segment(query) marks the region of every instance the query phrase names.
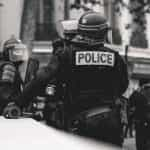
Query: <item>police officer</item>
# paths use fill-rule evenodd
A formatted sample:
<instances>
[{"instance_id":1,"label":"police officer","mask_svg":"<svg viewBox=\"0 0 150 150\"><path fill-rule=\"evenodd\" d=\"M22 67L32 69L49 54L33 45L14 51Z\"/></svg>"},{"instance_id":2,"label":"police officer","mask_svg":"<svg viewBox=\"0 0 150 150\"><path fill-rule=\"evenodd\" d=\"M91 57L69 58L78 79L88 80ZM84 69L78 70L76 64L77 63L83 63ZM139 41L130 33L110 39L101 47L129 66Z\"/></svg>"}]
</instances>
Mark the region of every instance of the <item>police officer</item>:
<instances>
[{"instance_id":1,"label":"police officer","mask_svg":"<svg viewBox=\"0 0 150 150\"><path fill-rule=\"evenodd\" d=\"M104 46L107 35L109 28L107 20L98 13L92 12L87 12L79 19L78 26L78 34L70 40L67 40L67 44L64 48L62 42L58 42L54 43L54 48L53 55L50 57L48 65L38 70L36 75L34 79L29 83L27 85L23 91L22 95L17 99L21 99L21 101L18 100L17 104L21 107L28 104L33 97L37 95L38 91L44 87L45 87L48 82L55 77L59 80L61 80L67 84L72 95L76 95L80 93L80 91L87 91L88 95L92 95L93 90L98 91L96 95L100 96L102 100L101 102L106 104L115 99L123 94L126 89L128 85L128 80L127 67L124 61L120 55L115 51L111 49ZM89 105L97 105L97 98L95 95L95 100L89 98L81 104L77 104L77 106L75 110L72 109L72 111L79 111L80 109L89 107ZM117 121L113 121L116 130L118 130L118 126L115 126ZM112 129L111 132L114 132L113 135L117 134Z\"/></svg>"},{"instance_id":2,"label":"police officer","mask_svg":"<svg viewBox=\"0 0 150 150\"><path fill-rule=\"evenodd\" d=\"M146 150L150 149L150 133L149 135L150 127L150 116L149 118L150 112L150 84L148 80L140 80L140 88L134 91L132 94L129 99L130 105L130 113L132 117L133 115L133 121L135 122L136 138L136 144L137 150Z\"/></svg>"},{"instance_id":3,"label":"police officer","mask_svg":"<svg viewBox=\"0 0 150 150\"><path fill-rule=\"evenodd\" d=\"M26 48L24 44L22 44L22 42L14 37L12 37L4 43L2 55L3 55L2 60L0 60L0 113L6 116L8 109L11 110L9 116L12 117L11 111L12 112L13 112L14 117L20 115L21 112L19 108L13 103L15 98L16 97L21 93L21 89L22 81L19 71L19 67L22 63L23 62L23 58L25 54L24 52Z\"/></svg>"}]
</instances>

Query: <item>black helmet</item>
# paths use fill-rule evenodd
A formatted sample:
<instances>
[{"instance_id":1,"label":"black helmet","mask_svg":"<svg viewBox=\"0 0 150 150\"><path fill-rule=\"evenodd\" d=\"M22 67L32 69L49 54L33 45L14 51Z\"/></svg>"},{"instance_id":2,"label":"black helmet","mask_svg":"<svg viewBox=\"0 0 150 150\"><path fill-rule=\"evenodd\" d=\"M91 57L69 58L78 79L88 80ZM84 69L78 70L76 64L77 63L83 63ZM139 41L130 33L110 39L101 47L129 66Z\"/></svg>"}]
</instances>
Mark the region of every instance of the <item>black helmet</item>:
<instances>
[{"instance_id":1,"label":"black helmet","mask_svg":"<svg viewBox=\"0 0 150 150\"><path fill-rule=\"evenodd\" d=\"M78 31L80 35L81 33L81 36L86 36L86 37L98 40L102 42L104 42L105 39L108 31L109 27L108 23L105 17L101 16L100 13L91 11L89 12L87 12L80 17L78 24Z\"/></svg>"},{"instance_id":2,"label":"black helmet","mask_svg":"<svg viewBox=\"0 0 150 150\"><path fill-rule=\"evenodd\" d=\"M3 49L3 55L4 59L9 60L9 50L15 49L14 48L15 44L20 44L21 42L21 40L17 39L13 36L11 38L4 42Z\"/></svg>"}]
</instances>

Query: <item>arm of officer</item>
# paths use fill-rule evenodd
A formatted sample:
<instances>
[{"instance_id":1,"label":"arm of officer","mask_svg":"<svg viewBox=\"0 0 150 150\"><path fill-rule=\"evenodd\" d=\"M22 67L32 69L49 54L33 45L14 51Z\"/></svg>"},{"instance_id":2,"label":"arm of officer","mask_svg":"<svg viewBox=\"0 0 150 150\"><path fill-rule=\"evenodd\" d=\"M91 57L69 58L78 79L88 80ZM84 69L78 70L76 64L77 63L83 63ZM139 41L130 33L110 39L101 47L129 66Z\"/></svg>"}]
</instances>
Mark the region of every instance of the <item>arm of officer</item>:
<instances>
[{"instance_id":1,"label":"arm of officer","mask_svg":"<svg viewBox=\"0 0 150 150\"><path fill-rule=\"evenodd\" d=\"M118 55L118 67L117 65L119 75L120 83L120 92L119 90L120 96L125 92L128 87L129 81L128 77L128 73L127 64L126 63L120 55Z\"/></svg>"},{"instance_id":2,"label":"arm of officer","mask_svg":"<svg viewBox=\"0 0 150 150\"><path fill-rule=\"evenodd\" d=\"M38 91L43 87L46 86L46 85L48 82L49 81L56 75L59 65L58 59L56 55L52 55L50 58L50 60L47 66L44 67L39 69L36 74L35 78L28 83L25 87L21 95L17 98L16 103L21 107L27 105L28 105L28 104L33 97L37 95Z\"/></svg>"},{"instance_id":3,"label":"arm of officer","mask_svg":"<svg viewBox=\"0 0 150 150\"><path fill-rule=\"evenodd\" d=\"M15 80L17 72L16 68L13 63L3 61L1 62L0 63L0 69L1 67L0 76L0 113L5 113L5 108L9 105L7 104L11 103L15 88L14 90L14 87L15 83L16 85Z\"/></svg>"},{"instance_id":4,"label":"arm of officer","mask_svg":"<svg viewBox=\"0 0 150 150\"><path fill-rule=\"evenodd\" d=\"M13 84L15 80L16 70L16 68L13 64L9 63L5 63L2 68L1 78L1 82L13 83L11 84Z\"/></svg>"},{"instance_id":5,"label":"arm of officer","mask_svg":"<svg viewBox=\"0 0 150 150\"><path fill-rule=\"evenodd\" d=\"M1 66L1 70L0 81L0 97L1 101L4 100L6 101L4 102L9 101L9 97L10 97L14 89L13 88L11 85L15 84L16 71L16 67L11 63L7 62L2 62L0 66Z\"/></svg>"},{"instance_id":6,"label":"arm of officer","mask_svg":"<svg viewBox=\"0 0 150 150\"><path fill-rule=\"evenodd\" d=\"M139 112L141 111L140 107L142 107L143 103L142 105L143 101L143 97L140 93L140 92L136 90L130 95L129 100L129 113L130 111L129 115L131 116L131 115L135 118L133 119L138 119L136 118L142 115L140 114L144 112Z\"/></svg>"}]
</instances>

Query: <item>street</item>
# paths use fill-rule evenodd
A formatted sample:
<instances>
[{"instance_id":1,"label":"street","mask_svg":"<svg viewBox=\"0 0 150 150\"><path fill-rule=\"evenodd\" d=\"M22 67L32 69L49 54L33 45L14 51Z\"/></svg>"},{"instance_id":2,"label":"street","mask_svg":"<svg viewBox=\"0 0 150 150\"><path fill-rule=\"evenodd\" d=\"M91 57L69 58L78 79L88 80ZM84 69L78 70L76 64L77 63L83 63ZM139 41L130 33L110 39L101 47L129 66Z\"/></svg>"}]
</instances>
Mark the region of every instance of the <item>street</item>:
<instances>
[{"instance_id":1,"label":"street","mask_svg":"<svg viewBox=\"0 0 150 150\"><path fill-rule=\"evenodd\" d=\"M90 139L84 138L77 136L72 135L56 129L45 125L30 118L10 119L6 119L2 117L0 117L0 143L1 149L8 150L50 150L48 149L57 150L119 150L119 148L100 142L99 143Z\"/></svg>"},{"instance_id":2,"label":"street","mask_svg":"<svg viewBox=\"0 0 150 150\"><path fill-rule=\"evenodd\" d=\"M0 145L2 146L2 150L4 146L5 147L4 149L10 150L14 149L16 150L20 150L20 146L22 150L32 150L30 149L42 150L42 149L46 150L50 147L53 147L53 150L63 149L67 150L71 148L71 150L96 150L100 149L107 150L119 150L118 148L107 145L101 142L98 143L94 141L89 139L83 138L77 136L73 136L64 132L57 130L54 128L46 126L42 123L41 123L29 118L11 119L6 119L2 117L0 117L0 132L1 130L0 139ZM126 138L124 142L124 144L122 150L136 150L135 146L135 142L134 138Z\"/></svg>"}]
</instances>

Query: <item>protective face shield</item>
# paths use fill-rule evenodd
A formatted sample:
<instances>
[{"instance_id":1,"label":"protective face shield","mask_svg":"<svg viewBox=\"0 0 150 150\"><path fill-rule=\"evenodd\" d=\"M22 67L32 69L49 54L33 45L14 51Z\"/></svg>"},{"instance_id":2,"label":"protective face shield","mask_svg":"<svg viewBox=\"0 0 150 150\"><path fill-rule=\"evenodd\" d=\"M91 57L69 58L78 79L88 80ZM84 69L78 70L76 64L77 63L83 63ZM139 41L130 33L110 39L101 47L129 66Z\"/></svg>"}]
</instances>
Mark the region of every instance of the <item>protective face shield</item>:
<instances>
[{"instance_id":1,"label":"protective face shield","mask_svg":"<svg viewBox=\"0 0 150 150\"><path fill-rule=\"evenodd\" d=\"M25 45L21 43L17 44L13 44L15 45L11 48L13 49L9 49L9 60L12 62L23 62L27 60L28 60L29 55L28 50L26 46L27 45Z\"/></svg>"},{"instance_id":2,"label":"protective face shield","mask_svg":"<svg viewBox=\"0 0 150 150\"><path fill-rule=\"evenodd\" d=\"M57 25L57 30L60 37L64 39L72 39L77 33L78 24L78 20L62 20L64 21L59 21Z\"/></svg>"},{"instance_id":3,"label":"protective face shield","mask_svg":"<svg viewBox=\"0 0 150 150\"><path fill-rule=\"evenodd\" d=\"M4 42L3 47L3 53L2 51L4 59L8 61L9 61L9 51L13 50L15 44L19 44L22 43L21 40L18 39L13 36L12 35L9 39Z\"/></svg>"}]
</instances>

